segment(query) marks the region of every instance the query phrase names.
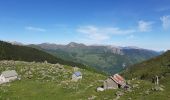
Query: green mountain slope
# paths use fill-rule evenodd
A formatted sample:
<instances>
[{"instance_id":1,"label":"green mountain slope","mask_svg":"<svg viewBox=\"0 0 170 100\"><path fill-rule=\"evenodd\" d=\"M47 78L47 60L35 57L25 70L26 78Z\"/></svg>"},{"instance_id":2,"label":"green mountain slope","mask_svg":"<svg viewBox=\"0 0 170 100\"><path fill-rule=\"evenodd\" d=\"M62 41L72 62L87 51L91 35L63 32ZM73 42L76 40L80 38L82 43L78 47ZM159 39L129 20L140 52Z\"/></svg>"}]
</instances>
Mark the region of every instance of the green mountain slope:
<instances>
[{"instance_id":1,"label":"green mountain slope","mask_svg":"<svg viewBox=\"0 0 170 100\"><path fill-rule=\"evenodd\" d=\"M84 64L81 64L69 61L63 60L59 58L56 56L52 56L51 54L44 52L44 51L29 47L24 46L14 45L11 44L6 42L0 41L0 60L14 60L33 62L32 61L38 62L42 62L46 61L50 63L54 63L52 64L58 63L66 65L75 66L91 70L93 70L93 69L83 65Z\"/></svg>"},{"instance_id":2,"label":"green mountain slope","mask_svg":"<svg viewBox=\"0 0 170 100\"><path fill-rule=\"evenodd\" d=\"M143 100L169 100L170 96L169 97L170 91L170 51L165 52L167 53L162 54L162 55L157 57L132 66L126 70L122 72L122 75L127 79L134 79L130 81L136 83L134 84L138 86L138 89L135 89L134 92L126 94L122 99L126 99L124 98L129 97L136 99ZM159 84L157 85L155 85L155 77L158 76L159 82Z\"/></svg>"},{"instance_id":3,"label":"green mountain slope","mask_svg":"<svg viewBox=\"0 0 170 100\"><path fill-rule=\"evenodd\" d=\"M39 63L32 62L14 61L6 61L2 60L4 61L0 61L0 72L4 71L5 70L16 70L19 75L21 76L21 80L17 80L13 82L5 84L0 84L0 100L52 100L81 100L79 99L86 100L94 96L95 96L96 99L102 99L106 98L110 99L114 96L111 95L113 91L109 91L101 93L97 93L96 91L96 87L101 85L103 83L98 81L98 80L102 80L106 78L104 75L93 72L83 69L77 69L82 72L83 76L82 80L75 82L71 81L71 77L74 71L72 67L70 66L63 65L59 64Z\"/></svg>"},{"instance_id":4,"label":"green mountain slope","mask_svg":"<svg viewBox=\"0 0 170 100\"><path fill-rule=\"evenodd\" d=\"M0 84L0 99L5 100L42 100L100 100L117 100L118 97L121 100L169 100L170 96L169 97L170 91L170 76L169 71L170 53L169 51L164 54L158 57L145 62L134 66L124 72L123 74L125 78L128 82L127 83L132 87L129 91L122 89L112 90L108 90L101 92L96 92L96 88L103 85L103 80L107 79L107 76L91 71L84 69L77 69L83 73L83 79L77 82L71 82L71 76L75 70L70 66L58 64L43 63L37 62L38 63L32 62L16 61L10 60L12 61L0 60L0 72L7 70L16 70L19 75L21 76L21 80L18 80L10 83L4 84ZM159 66L151 73L157 73L153 75L158 75L160 79L160 85L164 90L155 90L155 86L150 79L153 74L148 75L148 77L142 78L145 80L140 80L142 75L151 71L149 66L154 64ZM116 94L121 92L122 94L121 96L117 96ZM136 78L135 80L131 80L131 78ZM160 70L163 66L164 70Z\"/></svg>"},{"instance_id":5,"label":"green mountain slope","mask_svg":"<svg viewBox=\"0 0 170 100\"><path fill-rule=\"evenodd\" d=\"M0 61L0 72L4 71L5 70L16 70L21 77L21 80L18 80L10 83L4 84L0 84L0 99L4 100L8 99L11 100L57 100L89 100L118 100L115 98L119 98L119 100L169 100L170 96L169 97L170 85L170 78L167 73L163 78L160 79L160 86L163 87L163 90L155 90L155 85L149 80L143 80L139 79L131 80L127 80L131 87L131 90L129 91L122 89L112 90L108 90L101 92L96 92L96 88L99 86L103 85L103 84L102 80L106 80L107 76L93 72L83 69L77 69L82 72L83 76L83 79L77 82L72 82L71 80L71 76L74 71L72 67L70 66L63 65L59 64L39 63L32 62L14 61L6 61L2 60L4 61ZM169 52L161 56L161 57L155 58L157 62L153 61L152 59L152 63L157 63L160 62L160 58L162 61L162 56L164 60L167 67L169 64L167 66L167 62L169 62ZM127 72L123 74L126 79L135 78L138 76L129 76L128 70ZM145 66L150 66L148 65L151 61L147 61L148 63L143 66L147 69ZM124 93L120 96L116 96L116 94L121 92L122 93ZM138 72L143 70L140 69L136 69L133 73L137 71ZM143 73L149 72L147 71L143 71ZM154 74L157 75L159 74Z\"/></svg>"},{"instance_id":6,"label":"green mountain slope","mask_svg":"<svg viewBox=\"0 0 170 100\"><path fill-rule=\"evenodd\" d=\"M140 63L130 67L131 68L129 68L124 72L126 77L136 77L142 79L147 79L151 80L155 75L157 75L161 77L165 77L165 76L170 74L170 51L168 51L162 55L144 62Z\"/></svg>"},{"instance_id":7,"label":"green mountain slope","mask_svg":"<svg viewBox=\"0 0 170 100\"><path fill-rule=\"evenodd\" d=\"M45 43L37 45L28 45L35 48L39 48L39 49L47 52L53 55L69 61L71 61L81 63L86 65L91 66L102 71L104 71L110 73L115 73L119 72L123 70L125 66L122 65L126 65L127 66L132 65L138 63L151 58L159 55L159 53L154 51L136 48L127 47L125 48L110 46L87 46L83 44L80 44L72 42L67 45L61 45L51 44Z\"/></svg>"}]
</instances>

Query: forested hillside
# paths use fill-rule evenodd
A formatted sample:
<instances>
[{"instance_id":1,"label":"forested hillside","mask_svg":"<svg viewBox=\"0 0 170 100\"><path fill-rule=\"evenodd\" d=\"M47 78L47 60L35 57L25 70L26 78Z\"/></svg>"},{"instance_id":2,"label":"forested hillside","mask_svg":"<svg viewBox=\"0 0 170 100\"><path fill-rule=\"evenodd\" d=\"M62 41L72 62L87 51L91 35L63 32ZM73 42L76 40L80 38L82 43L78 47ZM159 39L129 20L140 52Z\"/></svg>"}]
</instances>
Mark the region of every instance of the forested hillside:
<instances>
[{"instance_id":1,"label":"forested hillside","mask_svg":"<svg viewBox=\"0 0 170 100\"><path fill-rule=\"evenodd\" d=\"M143 61L147 60L151 58L159 55L161 53L154 51L145 49L128 47L124 48L123 47L107 46L96 45L88 46L84 44L81 44L72 42L66 45L61 45L44 43L37 45L28 45L28 46L42 50L60 58L70 61L84 64L100 70L100 71L104 71L111 74L119 72L123 70L124 68L134 64L139 63Z\"/></svg>"},{"instance_id":2,"label":"forested hillside","mask_svg":"<svg viewBox=\"0 0 170 100\"><path fill-rule=\"evenodd\" d=\"M93 69L89 67L82 64L77 63L69 61L63 60L59 58L58 58L55 56L53 56L50 54L34 48L24 46L14 45L11 44L6 42L0 41L0 60L15 60L32 62L33 61L38 62L42 62L47 61L47 62L55 64L55 63L59 63L65 65L73 66L73 67L75 66L91 70L93 70Z\"/></svg>"},{"instance_id":3,"label":"forested hillside","mask_svg":"<svg viewBox=\"0 0 170 100\"><path fill-rule=\"evenodd\" d=\"M136 77L142 79L152 80L152 78L156 75L160 77L161 78L166 77L164 76L169 76L170 74L170 51L167 51L167 52L160 56L154 58L147 61L145 61L141 63L134 65L126 69L126 71L124 71L125 77L130 78Z\"/></svg>"}]
</instances>

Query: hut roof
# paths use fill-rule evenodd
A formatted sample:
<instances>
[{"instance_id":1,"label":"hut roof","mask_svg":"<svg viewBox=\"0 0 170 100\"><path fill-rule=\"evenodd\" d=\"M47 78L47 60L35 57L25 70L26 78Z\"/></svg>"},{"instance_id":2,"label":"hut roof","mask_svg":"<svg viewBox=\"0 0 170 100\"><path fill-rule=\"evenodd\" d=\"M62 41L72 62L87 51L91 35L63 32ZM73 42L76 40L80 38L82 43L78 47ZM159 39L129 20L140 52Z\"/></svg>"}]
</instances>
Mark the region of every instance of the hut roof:
<instances>
[{"instance_id":1,"label":"hut roof","mask_svg":"<svg viewBox=\"0 0 170 100\"><path fill-rule=\"evenodd\" d=\"M81 72L78 71L73 73L78 77L78 76L82 76Z\"/></svg>"},{"instance_id":2,"label":"hut roof","mask_svg":"<svg viewBox=\"0 0 170 100\"><path fill-rule=\"evenodd\" d=\"M126 84L125 79L121 76L118 74L116 74L110 77L110 78L118 84L122 85Z\"/></svg>"}]
</instances>

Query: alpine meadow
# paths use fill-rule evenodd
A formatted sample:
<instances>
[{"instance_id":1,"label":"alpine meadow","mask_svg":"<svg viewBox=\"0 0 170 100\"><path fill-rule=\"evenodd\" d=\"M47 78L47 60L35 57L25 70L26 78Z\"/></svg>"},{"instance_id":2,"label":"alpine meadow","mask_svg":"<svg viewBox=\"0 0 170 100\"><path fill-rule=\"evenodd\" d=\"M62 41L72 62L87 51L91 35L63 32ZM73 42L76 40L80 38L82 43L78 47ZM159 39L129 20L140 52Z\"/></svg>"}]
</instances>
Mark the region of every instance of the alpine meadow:
<instances>
[{"instance_id":1,"label":"alpine meadow","mask_svg":"<svg viewBox=\"0 0 170 100\"><path fill-rule=\"evenodd\" d=\"M170 0L104 0L0 0L0 100L170 100L170 33Z\"/></svg>"}]
</instances>

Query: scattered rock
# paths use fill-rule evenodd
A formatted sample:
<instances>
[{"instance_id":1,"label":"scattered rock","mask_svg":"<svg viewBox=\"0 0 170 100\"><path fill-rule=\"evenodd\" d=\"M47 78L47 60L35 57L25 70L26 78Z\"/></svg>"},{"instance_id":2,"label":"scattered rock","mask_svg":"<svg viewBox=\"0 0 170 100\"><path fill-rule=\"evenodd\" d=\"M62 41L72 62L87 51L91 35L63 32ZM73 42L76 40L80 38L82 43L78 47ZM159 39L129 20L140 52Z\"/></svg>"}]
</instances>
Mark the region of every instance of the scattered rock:
<instances>
[{"instance_id":1,"label":"scattered rock","mask_svg":"<svg viewBox=\"0 0 170 100\"><path fill-rule=\"evenodd\" d=\"M165 88L165 86L164 85L160 85L160 87Z\"/></svg>"},{"instance_id":2,"label":"scattered rock","mask_svg":"<svg viewBox=\"0 0 170 100\"><path fill-rule=\"evenodd\" d=\"M98 96L92 96L87 99L89 100L93 100Z\"/></svg>"},{"instance_id":3,"label":"scattered rock","mask_svg":"<svg viewBox=\"0 0 170 100\"><path fill-rule=\"evenodd\" d=\"M128 87L127 92L131 92L133 91L129 88Z\"/></svg>"},{"instance_id":4,"label":"scattered rock","mask_svg":"<svg viewBox=\"0 0 170 100\"><path fill-rule=\"evenodd\" d=\"M152 87L152 90L155 91L164 91L164 89L160 86L156 85L155 87Z\"/></svg>"},{"instance_id":5,"label":"scattered rock","mask_svg":"<svg viewBox=\"0 0 170 100\"><path fill-rule=\"evenodd\" d=\"M129 80L127 80L127 84L129 84L130 86L131 82L130 80Z\"/></svg>"},{"instance_id":6,"label":"scattered rock","mask_svg":"<svg viewBox=\"0 0 170 100\"><path fill-rule=\"evenodd\" d=\"M119 100L120 98L120 96L118 96L114 99L112 100Z\"/></svg>"},{"instance_id":7,"label":"scattered rock","mask_svg":"<svg viewBox=\"0 0 170 100\"><path fill-rule=\"evenodd\" d=\"M160 87L159 89L160 91L164 91L164 89Z\"/></svg>"},{"instance_id":8,"label":"scattered rock","mask_svg":"<svg viewBox=\"0 0 170 100\"><path fill-rule=\"evenodd\" d=\"M144 94L149 95L150 93L150 91L148 90L144 92L146 93Z\"/></svg>"},{"instance_id":9,"label":"scattered rock","mask_svg":"<svg viewBox=\"0 0 170 100\"><path fill-rule=\"evenodd\" d=\"M134 84L133 83L132 88L135 88L139 86L138 84Z\"/></svg>"},{"instance_id":10,"label":"scattered rock","mask_svg":"<svg viewBox=\"0 0 170 100\"><path fill-rule=\"evenodd\" d=\"M100 87L98 87L97 90L97 92L104 91L104 88Z\"/></svg>"},{"instance_id":11,"label":"scattered rock","mask_svg":"<svg viewBox=\"0 0 170 100\"><path fill-rule=\"evenodd\" d=\"M138 84L140 84L140 81L137 81Z\"/></svg>"},{"instance_id":12,"label":"scattered rock","mask_svg":"<svg viewBox=\"0 0 170 100\"><path fill-rule=\"evenodd\" d=\"M117 91L116 94L116 96L120 96L124 95L124 92L120 91Z\"/></svg>"},{"instance_id":13,"label":"scattered rock","mask_svg":"<svg viewBox=\"0 0 170 100\"><path fill-rule=\"evenodd\" d=\"M98 82L104 82L104 80L98 80Z\"/></svg>"},{"instance_id":14,"label":"scattered rock","mask_svg":"<svg viewBox=\"0 0 170 100\"><path fill-rule=\"evenodd\" d=\"M132 80L136 80L136 78L132 78Z\"/></svg>"}]
</instances>

